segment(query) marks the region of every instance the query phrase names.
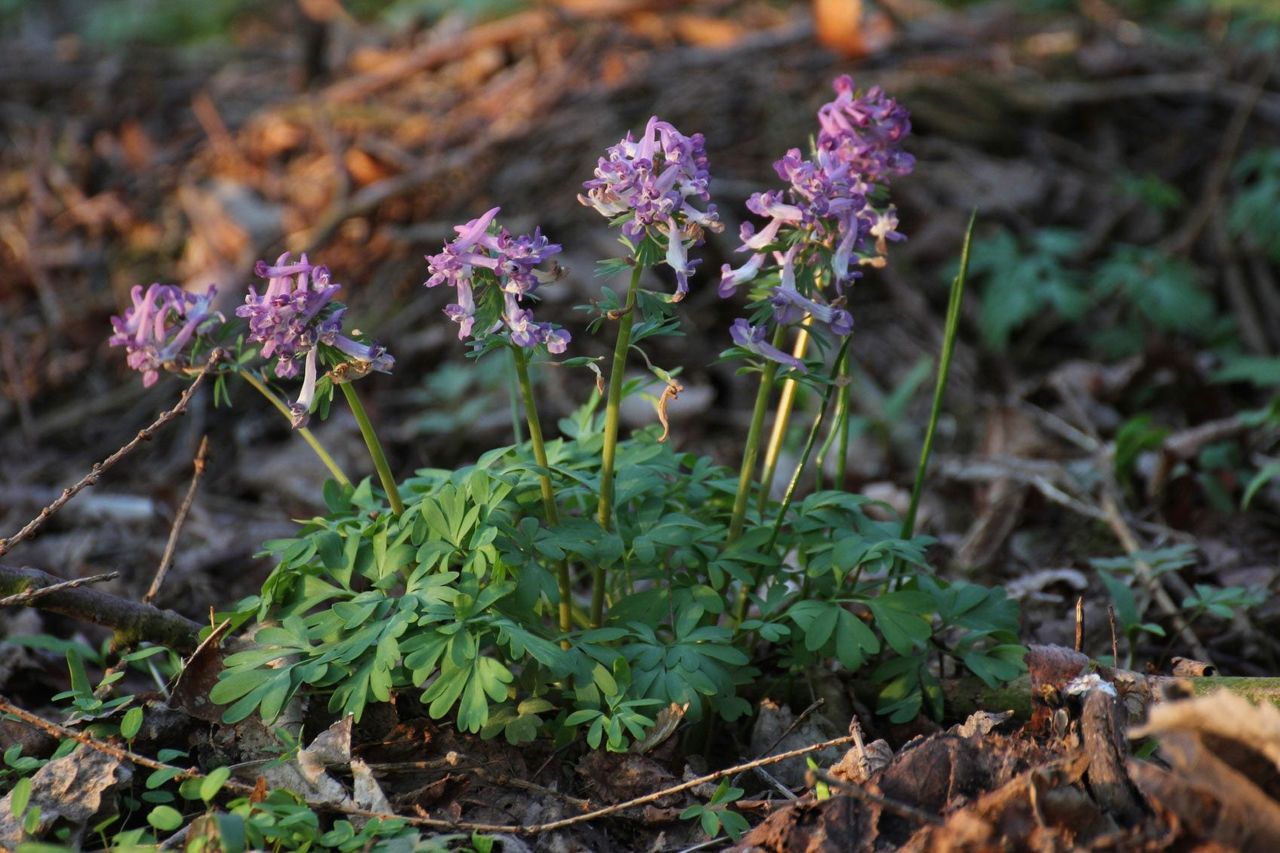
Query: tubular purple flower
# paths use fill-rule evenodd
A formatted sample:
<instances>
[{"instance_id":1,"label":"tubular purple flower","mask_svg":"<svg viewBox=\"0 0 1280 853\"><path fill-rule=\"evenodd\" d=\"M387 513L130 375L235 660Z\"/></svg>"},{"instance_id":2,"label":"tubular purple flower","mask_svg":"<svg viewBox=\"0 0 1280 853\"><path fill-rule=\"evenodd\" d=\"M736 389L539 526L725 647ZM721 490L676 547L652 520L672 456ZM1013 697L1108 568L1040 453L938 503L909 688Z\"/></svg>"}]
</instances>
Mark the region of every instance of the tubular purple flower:
<instances>
[{"instance_id":1,"label":"tubular purple flower","mask_svg":"<svg viewBox=\"0 0 1280 853\"><path fill-rule=\"evenodd\" d=\"M807 372L807 368L801 360L776 348L766 341L767 330L766 326L753 326L746 319L738 318L730 328L730 334L733 341L739 347L802 373Z\"/></svg>"},{"instance_id":2,"label":"tubular purple flower","mask_svg":"<svg viewBox=\"0 0 1280 853\"><path fill-rule=\"evenodd\" d=\"M891 205L888 209L882 212L877 212L868 233L876 238L879 251L883 254L887 248L885 240L896 242L906 240L905 236L896 230L899 223L895 208Z\"/></svg>"},{"instance_id":3,"label":"tubular purple flower","mask_svg":"<svg viewBox=\"0 0 1280 853\"><path fill-rule=\"evenodd\" d=\"M563 329L553 327L546 331L545 330L544 341L549 352L553 354L562 354L566 351L570 338L569 333Z\"/></svg>"},{"instance_id":4,"label":"tubular purple flower","mask_svg":"<svg viewBox=\"0 0 1280 853\"><path fill-rule=\"evenodd\" d=\"M647 236L666 244L666 261L677 274L676 302L687 293L687 277L693 270L687 259L687 245L701 245L704 231L719 231L722 227L714 206L710 204L708 163L702 134L685 136L670 124L655 117L650 117L639 142L629 133L600 158L593 178L583 183L585 193L578 196L580 202L612 220L622 218L621 231L627 239L635 243ZM700 210L691 203L692 198L708 203L705 210Z\"/></svg>"},{"instance_id":5,"label":"tubular purple flower","mask_svg":"<svg viewBox=\"0 0 1280 853\"><path fill-rule=\"evenodd\" d=\"M395 359L377 343L361 343L341 333L346 308L332 299L342 287L331 282L327 267L311 264L304 253L295 263L285 253L272 266L260 260L255 267L256 275L268 279L266 290L260 295L252 285L243 305L237 308L236 315L248 319L250 340L261 344L263 357L277 357L274 372L278 378L290 378L298 374L298 357L304 357L302 390L291 408L295 428L305 425L314 396L318 370L318 347L323 344L344 354L356 368L349 375L361 376L370 371L391 372Z\"/></svg>"},{"instance_id":6,"label":"tubular purple flower","mask_svg":"<svg viewBox=\"0 0 1280 853\"><path fill-rule=\"evenodd\" d=\"M216 286L211 285L204 295L191 294L174 285L154 283L145 289L139 284L131 290L132 306L121 316L112 316L111 321L114 333L109 339L109 346L126 346L127 362L130 367L143 373L144 387L151 387L158 379L160 370L169 368L185 359L183 352L196 336L205 334L225 320L221 314L212 310L211 306L216 294Z\"/></svg>"},{"instance_id":7,"label":"tubular purple flower","mask_svg":"<svg viewBox=\"0 0 1280 853\"><path fill-rule=\"evenodd\" d=\"M334 335L331 340L326 340L322 335L322 342L334 347L352 360L367 366L366 370L389 373L394 366L394 359L388 352L385 346L375 343L364 344L342 335Z\"/></svg>"},{"instance_id":8,"label":"tubular purple flower","mask_svg":"<svg viewBox=\"0 0 1280 853\"><path fill-rule=\"evenodd\" d=\"M309 421L309 411L314 399L317 376L317 347L310 347L305 358L304 381L297 400L290 405L291 423L295 429L306 426Z\"/></svg>"},{"instance_id":9,"label":"tubular purple flower","mask_svg":"<svg viewBox=\"0 0 1280 853\"><path fill-rule=\"evenodd\" d=\"M846 310L817 302L801 295L794 289L777 288L770 299L775 311L775 319L781 324L793 323L800 320L807 314L817 321L828 327L833 335L844 337L851 333L853 328L853 319L851 314Z\"/></svg>"},{"instance_id":10,"label":"tubular purple flower","mask_svg":"<svg viewBox=\"0 0 1280 853\"><path fill-rule=\"evenodd\" d=\"M459 340L491 334L505 326L513 344L529 349L544 343L552 353L563 353L570 339L569 334L551 325L534 322L532 311L519 302L534 293L541 284L558 276L559 269L552 258L561 251L561 245L551 243L537 228L532 234L515 236L494 224L500 208L494 207L481 216L455 228L458 236L445 244L440 253L427 256L429 276L423 285L430 287L446 284L455 288L458 300L444 308L445 315L459 324ZM489 304L491 287L500 293L503 306L499 319L490 327L476 331L475 324L478 303ZM538 268L549 262L553 265L549 272Z\"/></svg>"},{"instance_id":11,"label":"tubular purple flower","mask_svg":"<svg viewBox=\"0 0 1280 853\"><path fill-rule=\"evenodd\" d=\"M746 263L735 270L727 263L722 265L721 272L721 281L718 291L720 298L727 298L740 286L753 280L759 272L765 259L765 253L756 253L751 256Z\"/></svg>"},{"instance_id":12,"label":"tubular purple flower","mask_svg":"<svg viewBox=\"0 0 1280 853\"><path fill-rule=\"evenodd\" d=\"M446 306L444 312L449 319L459 324L459 340L464 339L472 334L475 316L475 304L471 286L469 281L461 280L456 285L456 290L458 302Z\"/></svg>"},{"instance_id":13,"label":"tubular purple flower","mask_svg":"<svg viewBox=\"0 0 1280 853\"><path fill-rule=\"evenodd\" d=\"M670 236L665 262L675 272L677 279L677 291L673 301L681 301L688 292L688 276L694 273L694 268L701 260L689 261L683 240L678 234L678 229L675 221L672 217L669 221L669 230Z\"/></svg>"}]
</instances>

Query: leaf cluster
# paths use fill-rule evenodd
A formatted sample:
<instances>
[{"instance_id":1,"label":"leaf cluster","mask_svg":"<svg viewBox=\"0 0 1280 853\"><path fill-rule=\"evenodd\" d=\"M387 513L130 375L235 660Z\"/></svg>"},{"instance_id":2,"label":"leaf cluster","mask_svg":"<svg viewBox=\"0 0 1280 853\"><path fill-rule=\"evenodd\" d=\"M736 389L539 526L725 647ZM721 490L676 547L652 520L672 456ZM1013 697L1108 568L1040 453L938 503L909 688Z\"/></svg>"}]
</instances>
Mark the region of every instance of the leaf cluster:
<instances>
[{"instance_id":1,"label":"leaf cluster","mask_svg":"<svg viewBox=\"0 0 1280 853\"><path fill-rule=\"evenodd\" d=\"M736 476L701 456L676 452L647 430L618 445L617 524L607 531L596 522L600 418L589 406L560 424L567 438L547 443L547 467L535 465L528 444L498 449L458 471L422 470L401 485L407 510L395 518L367 481L352 489L326 488L327 514L306 521L297 537L267 543L263 552L278 562L261 591L226 614L240 625L255 624L254 647L231 654L212 696L232 722L256 713L273 720L300 691L327 697L330 712L360 716L371 702L387 702L400 693L415 696L433 719L454 718L459 729L522 744L546 733L561 741L580 735L591 746L623 751L652 727L655 709L676 704L696 723L709 714L731 721L750 713L761 665L770 660L792 679L834 660L851 671L868 669L885 691L881 710L901 718L941 707L930 656L939 653L991 682L1020 672L1016 611L1001 591L934 580L926 560L927 538L900 539L896 523L875 518L866 499L841 492L812 493L778 522L777 536L760 524L728 547L724 545ZM556 626L559 597L554 571L561 560L581 571L600 565L610 577L608 622L592 628L575 603L576 629L563 635ZM735 625L728 600L743 584L759 590L754 618ZM562 514L556 525L545 519L538 484L542 474L551 476Z\"/></svg>"}]
</instances>

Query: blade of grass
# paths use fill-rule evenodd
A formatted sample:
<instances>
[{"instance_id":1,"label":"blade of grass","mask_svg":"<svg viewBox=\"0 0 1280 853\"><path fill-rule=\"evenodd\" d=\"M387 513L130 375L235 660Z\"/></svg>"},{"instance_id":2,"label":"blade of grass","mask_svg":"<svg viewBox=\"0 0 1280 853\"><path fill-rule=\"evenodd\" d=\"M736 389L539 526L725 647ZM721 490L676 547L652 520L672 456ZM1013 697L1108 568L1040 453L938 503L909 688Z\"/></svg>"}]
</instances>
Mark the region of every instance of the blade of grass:
<instances>
[{"instance_id":1,"label":"blade of grass","mask_svg":"<svg viewBox=\"0 0 1280 853\"><path fill-rule=\"evenodd\" d=\"M976 209L971 216L966 230L958 272L951 285L948 308L945 324L943 345L929 420L918 463L909 506L901 528L901 538L910 538L914 533L919 503L938 422L942 408L944 394L957 338L960 309L968 271L971 241L977 214Z\"/></svg>"}]
</instances>

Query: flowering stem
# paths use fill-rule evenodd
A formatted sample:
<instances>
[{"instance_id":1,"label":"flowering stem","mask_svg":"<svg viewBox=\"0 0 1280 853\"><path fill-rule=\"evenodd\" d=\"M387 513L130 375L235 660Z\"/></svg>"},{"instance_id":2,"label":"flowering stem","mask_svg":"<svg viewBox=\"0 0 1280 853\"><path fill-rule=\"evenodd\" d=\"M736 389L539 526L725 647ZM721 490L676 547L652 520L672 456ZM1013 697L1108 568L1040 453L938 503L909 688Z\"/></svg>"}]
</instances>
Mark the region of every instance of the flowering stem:
<instances>
[{"instance_id":1,"label":"flowering stem","mask_svg":"<svg viewBox=\"0 0 1280 853\"><path fill-rule=\"evenodd\" d=\"M302 438L311 448L326 467L340 486L351 486L350 480L333 458L309 429L303 427L296 430ZM292 422L293 416L286 404L282 401L253 373L240 367L236 372L268 400L286 419Z\"/></svg>"},{"instance_id":2,"label":"flowering stem","mask_svg":"<svg viewBox=\"0 0 1280 853\"><path fill-rule=\"evenodd\" d=\"M337 383L342 390L359 426L363 438L370 452L374 465L392 508L393 513L398 516L403 513L404 507L394 478L382 447L367 413L350 382Z\"/></svg>"},{"instance_id":3,"label":"flowering stem","mask_svg":"<svg viewBox=\"0 0 1280 853\"><path fill-rule=\"evenodd\" d=\"M799 460L787 487L772 528L770 539L765 549L765 553L771 553L776 546L784 521L792 503L800 481L815 444L831 402L841 384L835 375L825 393L821 405L809 432ZM741 623L745 617L750 590L758 585L759 579L754 573L751 588L745 585L740 589L735 614L736 622ZM851 338L846 337L836 357L833 373L838 373L839 367L849 347Z\"/></svg>"},{"instance_id":4,"label":"flowering stem","mask_svg":"<svg viewBox=\"0 0 1280 853\"><path fill-rule=\"evenodd\" d=\"M797 384L793 378L788 377L784 380L770 437L765 451L764 470L761 481L761 488L758 498L758 509L762 514L767 506L783 443L794 404ZM810 318L806 316L796 338L792 354L796 358L803 359L807 351L810 338L808 328Z\"/></svg>"},{"instance_id":5,"label":"flowering stem","mask_svg":"<svg viewBox=\"0 0 1280 853\"><path fill-rule=\"evenodd\" d=\"M767 413L769 399L778 367L778 363L767 360L764 365L745 446L739 481L727 537L726 544L731 544L740 536L744 525L748 500L759 448L760 438ZM780 327L775 332L772 344L777 349L781 344L786 330Z\"/></svg>"},{"instance_id":6,"label":"flowering stem","mask_svg":"<svg viewBox=\"0 0 1280 853\"><path fill-rule=\"evenodd\" d=\"M833 485L833 489L840 491L845 487L851 427L850 411L852 391L853 353L851 349L845 353L839 374L844 381L840 388L837 404L837 421L834 428L839 431L838 453Z\"/></svg>"},{"instance_id":7,"label":"flowering stem","mask_svg":"<svg viewBox=\"0 0 1280 853\"><path fill-rule=\"evenodd\" d=\"M522 347L513 345L511 349L516 371L516 375L524 405L526 419L536 463L543 471L539 476L541 494L547 523L553 527L560 523L550 476L546 473L548 462L543 436L533 394L526 356ZM559 622L561 631L568 633L573 629L570 575L567 560L561 560L557 566L557 581L559 592Z\"/></svg>"},{"instance_id":8,"label":"flowering stem","mask_svg":"<svg viewBox=\"0 0 1280 853\"><path fill-rule=\"evenodd\" d=\"M844 359L837 363L837 376L843 380L836 398L836 407L830 430L815 458L816 489L822 489L827 460L832 447L839 440L837 452L841 455L836 461L837 468L832 487L836 490L843 490L846 471L849 430L848 410L850 401L849 384L848 377L851 370L852 351L848 350Z\"/></svg>"},{"instance_id":9,"label":"flowering stem","mask_svg":"<svg viewBox=\"0 0 1280 853\"><path fill-rule=\"evenodd\" d=\"M918 463L908 511L901 528L901 538L909 538L913 535L919 502L938 421L940 417L945 389L957 338L960 307L968 271L971 239L976 218L976 209L969 222L962 250L959 270L951 286L948 309L945 324L943 344L930 416Z\"/></svg>"},{"instance_id":10,"label":"flowering stem","mask_svg":"<svg viewBox=\"0 0 1280 853\"><path fill-rule=\"evenodd\" d=\"M518 348L512 347L512 354L513 362L516 370L515 375L511 377L511 411L514 441L517 444L522 444L524 440L523 435L523 427L521 422L519 397L521 389L519 378L520 366L517 362L523 357Z\"/></svg>"},{"instance_id":11,"label":"flowering stem","mask_svg":"<svg viewBox=\"0 0 1280 853\"><path fill-rule=\"evenodd\" d=\"M636 260L625 301L619 320L618 335L614 351L606 404L598 513L598 521L605 530L611 529L614 491L614 472L626 362L634 323L639 283L644 267ZM596 566L593 570L591 621L597 626L602 625L604 598L604 569Z\"/></svg>"}]
</instances>

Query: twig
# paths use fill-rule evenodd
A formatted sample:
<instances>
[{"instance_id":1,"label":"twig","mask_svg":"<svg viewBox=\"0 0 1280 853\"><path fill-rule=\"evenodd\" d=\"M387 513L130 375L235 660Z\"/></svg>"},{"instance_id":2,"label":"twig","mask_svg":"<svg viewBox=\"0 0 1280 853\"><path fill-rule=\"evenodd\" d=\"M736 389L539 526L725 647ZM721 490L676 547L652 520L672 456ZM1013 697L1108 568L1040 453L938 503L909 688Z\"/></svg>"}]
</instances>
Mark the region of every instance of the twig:
<instances>
[{"instance_id":1,"label":"twig","mask_svg":"<svg viewBox=\"0 0 1280 853\"><path fill-rule=\"evenodd\" d=\"M1159 607L1172 621L1178 634L1200 660L1211 661L1208 651L1191 630L1180 610L1159 580L1150 565L1141 560L1133 560L1134 570ZM1106 486L1102 498L1102 507L1108 523L1128 554L1132 555L1141 550L1138 540L1122 514L1111 488Z\"/></svg>"},{"instance_id":2,"label":"twig","mask_svg":"<svg viewBox=\"0 0 1280 853\"><path fill-rule=\"evenodd\" d=\"M463 33L437 33L425 43L369 72L343 80L330 86L322 94L330 103L342 103L362 100L406 77L470 55L483 48L537 36L548 28L552 21L551 14L542 10L530 10L498 21L470 28Z\"/></svg>"},{"instance_id":3,"label":"twig","mask_svg":"<svg viewBox=\"0 0 1280 853\"><path fill-rule=\"evenodd\" d=\"M186 494L176 513L160 564L149 588L142 600L144 604L151 604L157 595L171 565L179 534L193 503L198 485L205 469L208 444L207 435L202 437L193 463L194 471Z\"/></svg>"},{"instance_id":4,"label":"twig","mask_svg":"<svg viewBox=\"0 0 1280 853\"><path fill-rule=\"evenodd\" d=\"M91 589L74 589L62 588L55 591L48 588L63 583L63 579L32 568L0 565L0 592L11 596L37 587L42 594L35 606L39 609L110 627L120 634L125 643L147 640L185 654L197 648L197 637L203 626L179 614Z\"/></svg>"},{"instance_id":5,"label":"twig","mask_svg":"<svg viewBox=\"0 0 1280 853\"><path fill-rule=\"evenodd\" d=\"M1031 483L1041 495L1052 502L1059 504L1083 516L1100 521L1109 521L1106 513L1075 498L1055 486L1043 477L1034 477Z\"/></svg>"},{"instance_id":6,"label":"twig","mask_svg":"<svg viewBox=\"0 0 1280 853\"><path fill-rule=\"evenodd\" d=\"M88 734L73 730L20 708L0 696L0 712L14 717L57 738L74 740L92 749L133 764L153 770L179 771L172 779L179 782L195 778L204 778L205 774L193 769L185 769L166 764L98 739ZM227 789L246 794L253 793L254 787L230 780L224 784Z\"/></svg>"},{"instance_id":7,"label":"twig","mask_svg":"<svg viewBox=\"0 0 1280 853\"><path fill-rule=\"evenodd\" d=\"M359 809L336 804L307 802L310 807L333 813L387 820L400 820L411 825L433 828L493 833L535 835L582 823L642 805L742 772L852 741L853 736L845 736L721 770L639 797L577 816L535 825L477 823L398 815ZM72 739L90 748L152 770L177 771L174 781L206 777L202 772L166 764L52 722L16 706L0 696L0 713L9 714L56 737ZM224 789L241 794L254 794L255 787L229 779L224 785Z\"/></svg>"},{"instance_id":8,"label":"twig","mask_svg":"<svg viewBox=\"0 0 1280 853\"><path fill-rule=\"evenodd\" d=\"M803 710L774 740L770 745L757 755L757 758L762 757L770 753L806 719L819 708L825 704L825 698L820 697Z\"/></svg>"},{"instance_id":9,"label":"twig","mask_svg":"<svg viewBox=\"0 0 1280 853\"><path fill-rule=\"evenodd\" d=\"M492 774L480 767L472 768L470 772L491 784L528 791L557 799L581 811L587 811L590 807L590 801L523 779L503 774Z\"/></svg>"},{"instance_id":10,"label":"twig","mask_svg":"<svg viewBox=\"0 0 1280 853\"><path fill-rule=\"evenodd\" d=\"M779 780L762 767L753 768L754 773L779 792L788 800L793 801L799 800L797 796Z\"/></svg>"},{"instance_id":11,"label":"twig","mask_svg":"<svg viewBox=\"0 0 1280 853\"><path fill-rule=\"evenodd\" d=\"M1108 603L1107 611L1110 630L1110 634L1112 653L1112 665L1118 668L1120 665L1118 654L1118 638L1116 620L1116 614L1114 605Z\"/></svg>"},{"instance_id":12,"label":"twig","mask_svg":"<svg viewBox=\"0 0 1280 853\"><path fill-rule=\"evenodd\" d=\"M872 804L878 805L885 810L929 825L940 826L945 823L942 818L905 803L872 793L860 786L831 776L823 771L815 769L811 771L818 780L832 787L850 793L856 798Z\"/></svg>"},{"instance_id":13,"label":"twig","mask_svg":"<svg viewBox=\"0 0 1280 853\"><path fill-rule=\"evenodd\" d=\"M1189 251L1216 210L1224 181L1228 177L1243 133L1265 90L1265 85L1271 71L1274 59L1269 54L1258 66L1245 86L1246 96L1239 101L1221 138L1221 143L1206 177L1200 195L1201 202L1194 208L1184 226L1173 238L1166 248L1170 252L1181 254Z\"/></svg>"},{"instance_id":14,"label":"twig","mask_svg":"<svg viewBox=\"0 0 1280 853\"><path fill-rule=\"evenodd\" d=\"M77 494L85 488L96 484L100 477L144 441L148 440L171 420L185 412L191 398L215 365L222 359L224 354L221 349L215 349L193 383L185 389L178 401L172 408L164 412L151 424L142 430L128 443L102 461L94 465L88 474L75 484L65 489L60 496L47 506L15 535L6 539L0 539L0 558L16 545L32 536L57 512Z\"/></svg>"},{"instance_id":15,"label":"twig","mask_svg":"<svg viewBox=\"0 0 1280 853\"><path fill-rule=\"evenodd\" d=\"M1083 652L1083 646L1085 627L1085 620L1084 599L1081 595L1077 600L1075 607L1075 629L1074 646L1076 652Z\"/></svg>"},{"instance_id":16,"label":"twig","mask_svg":"<svg viewBox=\"0 0 1280 853\"><path fill-rule=\"evenodd\" d=\"M120 573L114 571L78 579L56 583L46 586L30 588L21 592L0 599L0 606L8 606L29 605L43 597L58 592L73 589L84 585L116 579Z\"/></svg>"},{"instance_id":17,"label":"twig","mask_svg":"<svg viewBox=\"0 0 1280 853\"><path fill-rule=\"evenodd\" d=\"M413 825L494 833L504 833L524 835L536 835L591 821L639 806L750 770L832 747L853 742L853 736L847 735L716 771L646 795L598 809L584 814L546 823L529 826L516 824L501 825L452 822L419 817L400 818ZM336 811L363 817L389 819L396 816L375 812L342 808Z\"/></svg>"}]
</instances>

